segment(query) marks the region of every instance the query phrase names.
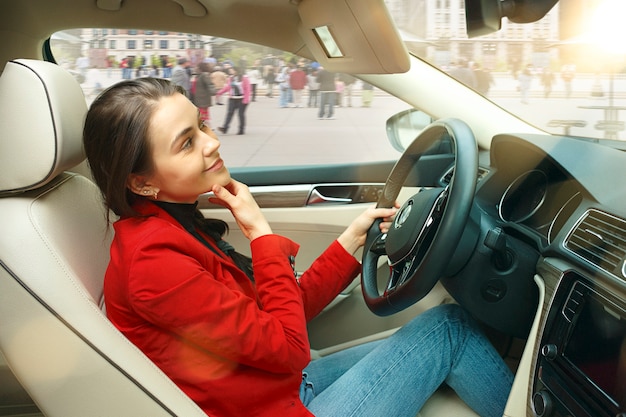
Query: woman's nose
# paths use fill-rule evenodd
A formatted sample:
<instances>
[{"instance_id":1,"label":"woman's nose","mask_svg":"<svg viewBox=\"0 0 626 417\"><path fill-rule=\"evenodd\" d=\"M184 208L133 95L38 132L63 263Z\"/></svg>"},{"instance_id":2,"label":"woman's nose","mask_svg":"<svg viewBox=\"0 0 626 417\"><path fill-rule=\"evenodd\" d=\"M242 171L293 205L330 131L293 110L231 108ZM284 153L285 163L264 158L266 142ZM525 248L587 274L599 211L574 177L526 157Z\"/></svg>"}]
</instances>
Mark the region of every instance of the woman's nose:
<instances>
[{"instance_id":1,"label":"woman's nose","mask_svg":"<svg viewBox=\"0 0 626 417\"><path fill-rule=\"evenodd\" d=\"M206 136L206 140L203 147L204 153L208 155L214 152L220 147L220 143L218 139L213 135L215 134L207 134Z\"/></svg>"}]
</instances>

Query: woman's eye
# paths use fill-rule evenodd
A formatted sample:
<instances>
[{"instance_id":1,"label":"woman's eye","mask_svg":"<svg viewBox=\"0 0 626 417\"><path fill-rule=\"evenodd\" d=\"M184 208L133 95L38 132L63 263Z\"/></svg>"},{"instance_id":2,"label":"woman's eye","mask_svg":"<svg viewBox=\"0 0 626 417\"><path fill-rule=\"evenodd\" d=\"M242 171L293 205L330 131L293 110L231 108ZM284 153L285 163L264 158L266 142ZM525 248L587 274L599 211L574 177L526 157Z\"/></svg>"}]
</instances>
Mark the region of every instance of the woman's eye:
<instances>
[{"instance_id":1,"label":"woman's eye","mask_svg":"<svg viewBox=\"0 0 626 417\"><path fill-rule=\"evenodd\" d=\"M193 138L189 137L190 138L187 138L183 144L182 148L183 150L191 148L191 147L193 143Z\"/></svg>"}]
</instances>

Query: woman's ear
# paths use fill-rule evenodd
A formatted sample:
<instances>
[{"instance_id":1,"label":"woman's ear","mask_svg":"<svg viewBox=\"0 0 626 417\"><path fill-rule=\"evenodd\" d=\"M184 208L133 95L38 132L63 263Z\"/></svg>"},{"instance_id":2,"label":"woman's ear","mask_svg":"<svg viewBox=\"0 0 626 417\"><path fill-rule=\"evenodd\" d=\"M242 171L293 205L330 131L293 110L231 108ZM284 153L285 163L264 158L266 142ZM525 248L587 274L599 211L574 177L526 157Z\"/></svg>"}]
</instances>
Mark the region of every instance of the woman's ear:
<instances>
[{"instance_id":1,"label":"woman's ear","mask_svg":"<svg viewBox=\"0 0 626 417\"><path fill-rule=\"evenodd\" d=\"M134 174L130 174L127 182L127 186L134 194L145 196L154 194L154 192L150 186L147 182L145 177L140 175Z\"/></svg>"}]
</instances>

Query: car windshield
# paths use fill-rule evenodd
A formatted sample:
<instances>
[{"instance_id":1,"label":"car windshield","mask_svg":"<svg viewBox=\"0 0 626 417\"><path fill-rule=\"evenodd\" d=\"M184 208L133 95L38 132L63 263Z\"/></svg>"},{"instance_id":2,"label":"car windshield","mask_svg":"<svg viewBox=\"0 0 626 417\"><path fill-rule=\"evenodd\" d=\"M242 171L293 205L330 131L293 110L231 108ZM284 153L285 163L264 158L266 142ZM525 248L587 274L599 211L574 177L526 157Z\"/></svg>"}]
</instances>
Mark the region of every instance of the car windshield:
<instances>
[{"instance_id":1,"label":"car windshield","mask_svg":"<svg viewBox=\"0 0 626 417\"><path fill-rule=\"evenodd\" d=\"M389 11L409 52L465 84L506 110L536 127L550 133L622 141L626 138L624 123L626 116L626 89L625 70L626 44L615 41L626 39L621 18L626 10L626 3L622 0L600 0L558 3L540 20L532 23L516 24L503 17L500 30L479 37L467 37L464 1L440 0L386 1ZM99 86L106 86L119 79L157 74L164 77L181 55L200 62L208 56L216 57L218 63L236 64L245 59L249 66L261 63L260 69L270 62L278 69L287 62L302 62L308 66L312 62L300 60L292 54L256 45L211 36L146 30L97 28L68 30L56 33L51 38L52 51L56 60L74 73L85 89L88 100L94 98ZM372 113L370 130L375 141L385 136L384 121L393 114L407 107L406 103L377 91L378 103L385 103L384 110ZM372 149L371 155L359 155L358 160L394 159L398 154L388 144L357 148ZM269 159L252 162L242 160L239 165L270 164ZM319 163L314 159L292 161L296 163ZM354 87L360 91L362 85L358 80Z\"/></svg>"},{"instance_id":2,"label":"car windshield","mask_svg":"<svg viewBox=\"0 0 626 417\"><path fill-rule=\"evenodd\" d=\"M476 90L500 106L537 127L553 134L566 134L596 138L625 140L624 121L626 117L625 82L624 77L626 49L623 19L626 3L622 0L599 0L580 2L559 2L539 21L526 24L514 24L506 18L502 19L501 30L483 36L468 38L463 1L439 0L414 0L405 2L387 2L388 7L410 52Z\"/></svg>"}]
</instances>

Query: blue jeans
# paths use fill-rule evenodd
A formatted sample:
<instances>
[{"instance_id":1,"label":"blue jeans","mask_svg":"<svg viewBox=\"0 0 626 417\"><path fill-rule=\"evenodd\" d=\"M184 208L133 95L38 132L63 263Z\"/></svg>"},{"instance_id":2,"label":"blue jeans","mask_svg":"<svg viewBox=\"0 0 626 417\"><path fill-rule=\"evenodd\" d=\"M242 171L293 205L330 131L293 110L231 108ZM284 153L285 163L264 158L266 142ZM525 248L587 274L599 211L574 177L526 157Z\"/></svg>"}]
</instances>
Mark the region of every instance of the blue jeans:
<instances>
[{"instance_id":1,"label":"blue jeans","mask_svg":"<svg viewBox=\"0 0 626 417\"><path fill-rule=\"evenodd\" d=\"M328 108L327 112L326 117L331 118L334 112L334 107L336 99L336 94L333 90L332 92L326 91L322 91L320 97L320 105L318 114L318 118L325 118L326 108Z\"/></svg>"},{"instance_id":2,"label":"blue jeans","mask_svg":"<svg viewBox=\"0 0 626 417\"><path fill-rule=\"evenodd\" d=\"M291 90L290 88L286 88L280 87L279 106L279 107L283 108L288 107L289 103L291 102Z\"/></svg>"},{"instance_id":3,"label":"blue jeans","mask_svg":"<svg viewBox=\"0 0 626 417\"><path fill-rule=\"evenodd\" d=\"M513 375L502 359L465 311L457 305L441 305L418 316L387 339L354 347L311 362L305 369L301 389L301 398L306 407L317 417L380 416L402 416L415 417L426 401L442 383L446 383L474 410L483 417L502 417L513 379Z\"/></svg>"}]
</instances>

